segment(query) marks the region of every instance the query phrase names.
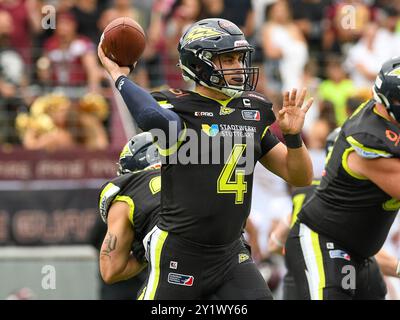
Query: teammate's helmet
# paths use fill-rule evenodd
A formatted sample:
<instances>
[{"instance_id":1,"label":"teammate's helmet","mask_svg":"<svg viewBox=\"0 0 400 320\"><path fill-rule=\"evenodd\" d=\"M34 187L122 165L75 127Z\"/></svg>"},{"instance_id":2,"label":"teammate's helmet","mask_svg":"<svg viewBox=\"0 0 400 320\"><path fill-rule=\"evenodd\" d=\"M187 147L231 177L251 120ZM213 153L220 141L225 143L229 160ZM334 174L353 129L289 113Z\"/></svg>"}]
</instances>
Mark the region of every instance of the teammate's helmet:
<instances>
[{"instance_id":1,"label":"teammate's helmet","mask_svg":"<svg viewBox=\"0 0 400 320\"><path fill-rule=\"evenodd\" d=\"M397 122L400 122L400 57L396 57L384 63L376 79L373 87L374 99L378 102L383 104L386 108L391 116L396 119Z\"/></svg>"},{"instance_id":2,"label":"teammate's helmet","mask_svg":"<svg viewBox=\"0 0 400 320\"><path fill-rule=\"evenodd\" d=\"M251 54L254 50L252 46L246 40L242 31L234 24L230 21L218 18L200 20L191 26L183 35L180 40L178 47L179 55L179 65L182 70L183 78L187 81L192 80L201 85L221 92L230 97L239 97L243 91L251 91L255 90L258 80L258 68L251 66ZM228 52L244 52L242 61L243 67L232 69L222 69L212 62L213 58ZM230 85L225 78L226 75L237 75L244 76L244 81L242 85Z\"/></svg>"},{"instance_id":3,"label":"teammate's helmet","mask_svg":"<svg viewBox=\"0 0 400 320\"><path fill-rule=\"evenodd\" d=\"M120 155L119 159L119 163L118 175L129 173L144 169L150 166L160 163L160 159L159 154L157 148L153 143L153 138L150 132L143 132L131 138L128 142L124 147Z\"/></svg>"},{"instance_id":4,"label":"teammate's helmet","mask_svg":"<svg viewBox=\"0 0 400 320\"><path fill-rule=\"evenodd\" d=\"M330 152L333 147L336 140L339 135L340 131L341 131L341 127L339 127L335 129L330 133L329 134L326 139L325 150L327 155Z\"/></svg>"}]
</instances>

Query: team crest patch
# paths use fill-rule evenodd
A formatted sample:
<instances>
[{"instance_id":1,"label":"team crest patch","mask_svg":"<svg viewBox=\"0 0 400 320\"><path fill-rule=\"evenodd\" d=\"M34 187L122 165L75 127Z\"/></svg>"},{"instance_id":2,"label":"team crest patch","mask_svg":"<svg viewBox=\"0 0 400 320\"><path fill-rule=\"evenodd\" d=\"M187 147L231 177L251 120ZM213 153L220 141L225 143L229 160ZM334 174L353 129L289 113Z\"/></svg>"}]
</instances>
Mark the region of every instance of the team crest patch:
<instances>
[{"instance_id":1,"label":"team crest patch","mask_svg":"<svg viewBox=\"0 0 400 320\"><path fill-rule=\"evenodd\" d=\"M223 115L228 115L234 112L235 110L235 109L223 106L221 106L220 111L220 113L218 114Z\"/></svg>"},{"instance_id":2,"label":"team crest patch","mask_svg":"<svg viewBox=\"0 0 400 320\"><path fill-rule=\"evenodd\" d=\"M346 259L344 260L350 261L351 259L350 255L347 253L341 250L330 250L329 252L330 258L334 259L337 258Z\"/></svg>"},{"instance_id":3,"label":"team crest patch","mask_svg":"<svg viewBox=\"0 0 400 320\"><path fill-rule=\"evenodd\" d=\"M250 258L248 254L240 253L238 256L238 258L239 264L250 259Z\"/></svg>"},{"instance_id":4,"label":"team crest patch","mask_svg":"<svg viewBox=\"0 0 400 320\"><path fill-rule=\"evenodd\" d=\"M193 286L194 281L194 277L190 275L187 275L175 273L169 273L168 276L168 283L185 286Z\"/></svg>"},{"instance_id":5,"label":"team crest patch","mask_svg":"<svg viewBox=\"0 0 400 320\"><path fill-rule=\"evenodd\" d=\"M260 121L260 112L257 110L242 110L242 116L244 120Z\"/></svg>"}]
</instances>

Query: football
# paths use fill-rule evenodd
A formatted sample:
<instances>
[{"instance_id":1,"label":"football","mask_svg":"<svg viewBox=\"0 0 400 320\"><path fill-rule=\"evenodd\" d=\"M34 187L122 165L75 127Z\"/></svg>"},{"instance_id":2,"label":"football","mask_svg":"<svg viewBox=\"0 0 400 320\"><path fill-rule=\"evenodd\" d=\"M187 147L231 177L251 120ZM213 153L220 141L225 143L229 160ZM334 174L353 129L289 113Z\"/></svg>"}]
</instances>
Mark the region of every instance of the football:
<instances>
[{"instance_id":1,"label":"football","mask_svg":"<svg viewBox=\"0 0 400 320\"><path fill-rule=\"evenodd\" d=\"M145 49L146 41L144 30L142 28L136 21L128 17L120 17L109 23L104 30L100 40L102 48L106 56L115 62L120 66L132 66L140 57Z\"/></svg>"}]
</instances>

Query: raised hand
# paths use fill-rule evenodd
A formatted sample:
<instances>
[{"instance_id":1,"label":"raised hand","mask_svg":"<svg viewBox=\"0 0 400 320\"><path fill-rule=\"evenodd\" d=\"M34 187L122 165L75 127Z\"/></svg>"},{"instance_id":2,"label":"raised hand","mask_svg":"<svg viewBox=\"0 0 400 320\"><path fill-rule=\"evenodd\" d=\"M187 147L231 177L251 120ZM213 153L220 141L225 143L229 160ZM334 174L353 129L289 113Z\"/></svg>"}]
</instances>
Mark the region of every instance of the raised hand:
<instances>
[{"instance_id":1,"label":"raised hand","mask_svg":"<svg viewBox=\"0 0 400 320\"><path fill-rule=\"evenodd\" d=\"M126 76L130 73L130 69L127 67L121 67L116 63L107 57L101 47L101 41L98 46L98 55L101 62L104 68L110 75L115 82L118 78L118 77L122 75Z\"/></svg>"},{"instance_id":2,"label":"raised hand","mask_svg":"<svg viewBox=\"0 0 400 320\"><path fill-rule=\"evenodd\" d=\"M307 91L304 87L299 98L296 102L297 90L293 89L290 94L287 90L283 95L283 105L282 109L275 113L278 124L283 134L299 134L303 127L304 123L305 115L311 106L313 102L313 98L310 98L304 106L303 105Z\"/></svg>"}]
</instances>

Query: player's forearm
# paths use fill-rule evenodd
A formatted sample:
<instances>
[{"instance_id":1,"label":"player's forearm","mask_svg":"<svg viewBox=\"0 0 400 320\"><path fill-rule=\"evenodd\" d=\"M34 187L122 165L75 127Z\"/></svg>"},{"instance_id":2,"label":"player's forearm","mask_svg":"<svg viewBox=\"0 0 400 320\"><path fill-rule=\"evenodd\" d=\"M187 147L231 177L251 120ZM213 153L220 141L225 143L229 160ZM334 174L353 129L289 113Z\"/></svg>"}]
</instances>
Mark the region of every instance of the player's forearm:
<instances>
[{"instance_id":1,"label":"player's forearm","mask_svg":"<svg viewBox=\"0 0 400 320\"><path fill-rule=\"evenodd\" d=\"M391 255L384 250L382 248L375 256L375 257L382 272L385 276L399 277L398 273L400 270L398 270L398 266L399 262L397 258Z\"/></svg>"},{"instance_id":2,"label":"player's forearm","mask_svg":"<svg viewBox=\"0 0 400 320\"><path fill-rule=\"evenodd\" d=\"M146 90L135 84L125 76L121 76L116 80L115 84L121 95L128 109L140 128L144 131L148 131L152 129L161 129L165 134L168 139L169 136L169 132L179 132L182 128L182 122L177 114L169 110L161 108L156 101ZM176 126L176 128L170 128L171 126Z\"/></svg>"},{"instance_id":3,"label":"player's forearm","mask_svg":"<svg viewBox=\"0 0 400 320\"><path fill-rule=\"evenodd\" d=\"M312 181L313 175L313 171L312 164L307 148L303 145L299 148L287 148L287 169L288 177L287 182L294 186L298 187L310 185Z\"/></svg>"},{"instance_id":4,"label":"player's forearm","mask_svg":"<svg viewBox=\"0 0 400 320\"><path fill-rule=\"evenodd\" d=\"M143 263L138 262L136 258L130 254L128 260L122 264L117 263L116 259L112 260L107 256L100 256L100 267L101 275L105 283L112 284L124 280L128 279L135 276L142 271L146 264L141 264Z\"/></svg>"}]
</instances>

